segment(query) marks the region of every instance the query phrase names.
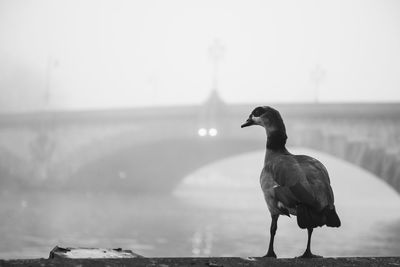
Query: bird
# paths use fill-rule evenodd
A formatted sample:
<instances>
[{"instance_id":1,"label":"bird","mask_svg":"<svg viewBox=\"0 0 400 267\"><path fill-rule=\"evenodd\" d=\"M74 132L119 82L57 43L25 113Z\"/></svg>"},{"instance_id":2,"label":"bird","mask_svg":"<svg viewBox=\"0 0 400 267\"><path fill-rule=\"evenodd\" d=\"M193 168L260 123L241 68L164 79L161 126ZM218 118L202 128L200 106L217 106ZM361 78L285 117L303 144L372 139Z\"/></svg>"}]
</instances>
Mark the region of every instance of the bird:
<instances>
[{"instance_id":1,"label":"bird","mask_svg":"<svg viewBox=\"0 0 400 267\"><path fill-rule=\"evenodd\" d=\"M308 237L306 250L299 258L319 258L322 256L314 255L311 251L311 238L314 228L323 226L334 227L340 227L341 223L334 204L334 195L330 183L330 179L327 170L323 164L315 158L305 155L295 155L290 153L286 148L287 135L285 125L279 112L274 108L267 106L259 106L253 110L246 121L240 126L242 128L254 125L258 125L265 128L267 137L266 150L264 165L260 177L260 183L268 209L271 215L270 236L268 251L264 257L277 257L274 251L274 239L277 229L277 223L280 215L284 215L288 216L293 215L297 217L297 224L302 229L307 229Z\"/></svg>"}]
</instances>

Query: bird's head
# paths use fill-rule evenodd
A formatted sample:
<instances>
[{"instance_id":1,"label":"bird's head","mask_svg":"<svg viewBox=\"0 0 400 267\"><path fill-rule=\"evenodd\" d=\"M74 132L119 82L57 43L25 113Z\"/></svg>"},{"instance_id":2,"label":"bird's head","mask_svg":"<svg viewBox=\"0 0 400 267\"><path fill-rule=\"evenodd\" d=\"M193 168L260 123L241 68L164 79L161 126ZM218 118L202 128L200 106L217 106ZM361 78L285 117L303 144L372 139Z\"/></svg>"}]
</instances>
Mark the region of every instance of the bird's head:
<instances>
[{"instance_id":1,"label":"bird's head","mask_svg":"<svg viewBox=\"0 0 400 267\"><path fill-rule=\"evenodd\" d=\"M267 142L267 149L285 149L285 146L287 138L285 126L282 119L280 113L276 110L270 107L266 106L261 106L263 107L258 107L253 110L244 124L241 125L242 128L253 125L259 125L265 128L268 139Z\"/></svg>"},{"instance_id":2,"label":"bird's head","mask_svg":"<svg viewBox=\"0 0 400 267\"><path fill-rule=\"evenodd\" d=\"M281 130L285 131L285 127L283 123L283 121L279 112L273 108L272 108L268 106L261 106L256 108L251 112L251 113L245 123L241 125L241 129L242 128L254 125L259 125L263 127L268 131L266 132L271 132L279 130Z\"/></svg>"}]
</instances>

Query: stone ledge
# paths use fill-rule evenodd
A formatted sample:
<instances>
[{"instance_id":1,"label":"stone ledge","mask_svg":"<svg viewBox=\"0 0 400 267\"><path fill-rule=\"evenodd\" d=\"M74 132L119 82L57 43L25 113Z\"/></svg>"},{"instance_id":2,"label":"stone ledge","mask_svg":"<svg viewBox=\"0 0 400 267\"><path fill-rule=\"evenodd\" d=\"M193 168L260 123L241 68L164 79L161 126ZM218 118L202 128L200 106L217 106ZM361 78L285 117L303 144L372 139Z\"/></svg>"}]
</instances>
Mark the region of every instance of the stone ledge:
<instances>
[{"instance_id":1,"label":"stone ledge","mask_svg":"<svg viewBox=\"0 0 400 267\"><path fill-rule=\"evenodd\" d=\"M400 257L349 257L313 259L282 259L260 258L247 258L224 257L202 258L191 258L142 258L120 259L34 259L0 260L0 266L30 266L34 267L57 266L71 266L75 267L92 266L124 266L147 267L159 266L160 267L185 267L189 266L232 267L257 267L266 266L270 267L281 266L307 266L314 267L318 266L322 267L333 266L338 266L342 267L349 266L388 266L393 267L400 266Z\"/></svg>"}]
</instances>

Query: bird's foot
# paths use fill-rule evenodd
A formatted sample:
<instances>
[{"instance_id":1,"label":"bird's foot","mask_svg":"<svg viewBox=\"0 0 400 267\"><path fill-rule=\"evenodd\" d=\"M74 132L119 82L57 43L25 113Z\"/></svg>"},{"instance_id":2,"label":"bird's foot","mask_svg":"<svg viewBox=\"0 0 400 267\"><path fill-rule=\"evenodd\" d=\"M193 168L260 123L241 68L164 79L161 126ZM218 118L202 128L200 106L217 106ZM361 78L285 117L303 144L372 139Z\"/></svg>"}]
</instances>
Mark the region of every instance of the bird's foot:
<instances>
[{"instance_id":1,"label":"bird's foot","mask_svg":"<svg viewBox=\"0 0 400 267\"><path fill-rule=\"evenodd\" d=\"M274 251L268 251L266 255L262 256L265 257L277 258L277 257Z\"/></svg>"},{"instance_id":2,"label":"bird's foot","mask_svg":"<svg viewBox=\"0 0 400 267\"><path fill-rule=\"evenodd\" d=\"M304 254L296 258L324 258L321 256L312 254L310 251L306 251L305 253L304 251Z\"/></svg>"}]
</instances>

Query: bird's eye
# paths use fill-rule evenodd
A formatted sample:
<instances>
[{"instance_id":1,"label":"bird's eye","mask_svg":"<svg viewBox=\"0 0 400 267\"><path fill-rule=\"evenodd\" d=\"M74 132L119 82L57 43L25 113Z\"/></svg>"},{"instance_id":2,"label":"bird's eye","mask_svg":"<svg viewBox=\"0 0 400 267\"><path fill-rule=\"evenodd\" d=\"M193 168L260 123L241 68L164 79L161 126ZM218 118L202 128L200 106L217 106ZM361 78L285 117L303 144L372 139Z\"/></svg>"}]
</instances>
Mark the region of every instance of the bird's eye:
<instances>
[{"instance_id":1,"label":"bird's eye","mask_svg":"<svg viewBox=\"0 0 400 267\"><path fill-rule=\"evenodd\" d=\"M257 107L252 113L252 115L256 117L260 117L261 115L265 113L265 110L261 107Z\"/></svg>"}]
</instances>

